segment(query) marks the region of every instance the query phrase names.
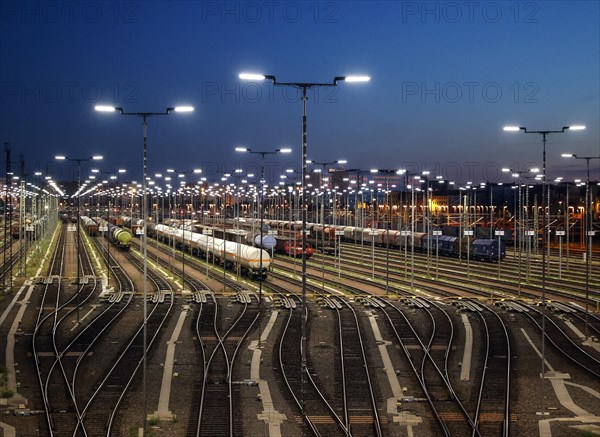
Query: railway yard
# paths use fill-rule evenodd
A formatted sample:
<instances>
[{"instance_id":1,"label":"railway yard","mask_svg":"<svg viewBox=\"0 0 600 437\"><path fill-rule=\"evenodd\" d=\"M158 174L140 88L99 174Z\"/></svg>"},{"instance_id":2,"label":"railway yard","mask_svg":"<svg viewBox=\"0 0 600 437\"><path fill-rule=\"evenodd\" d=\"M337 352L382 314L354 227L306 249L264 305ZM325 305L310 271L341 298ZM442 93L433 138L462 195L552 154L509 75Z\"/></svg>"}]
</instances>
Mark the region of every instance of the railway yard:
<instances>
[{"instance_id":1,"label":"railway yard","mask_svg":"<svg viewBox=\"0 0 600 437\"><path fill-rule=\"evenodd\" d=\"M0 410L0 437L600 437L600 1L130 1L0 0Z\"/></svg>"},{"instance_id":2,"label":"railway yard","mask_svg":"<svg viewBox=\"0 0 600 437\"><path fill-rule=\"evenodd\" d=\"M36 262L37 273L14 283L14 294L4 294L0 306L4 390L10 390L0 418L5 436L138 436L146 416L149 436L281 436L306 435L329 436L501 436L516 435L563 436L600 434L600 279L598 258L590 262L589 302L586 310L583 261L574 255L567 266L552 249L543 286L539 253L526 266L509 246L499 263L439 255L439 251L415 251L413 247L351 241L340 238L334 252L314 250L307 255L305 304L302 294L299 253L282 253L247 247L248 255L232 242L207 236L208 232L174 221L148 227L146 276L143 272L143 240L127 229L132 222L118 226L84 217L78 232L76 224L58 222L42 261ZM300 348L304 334L307 350Z\"/></svg>"}]
</instances>

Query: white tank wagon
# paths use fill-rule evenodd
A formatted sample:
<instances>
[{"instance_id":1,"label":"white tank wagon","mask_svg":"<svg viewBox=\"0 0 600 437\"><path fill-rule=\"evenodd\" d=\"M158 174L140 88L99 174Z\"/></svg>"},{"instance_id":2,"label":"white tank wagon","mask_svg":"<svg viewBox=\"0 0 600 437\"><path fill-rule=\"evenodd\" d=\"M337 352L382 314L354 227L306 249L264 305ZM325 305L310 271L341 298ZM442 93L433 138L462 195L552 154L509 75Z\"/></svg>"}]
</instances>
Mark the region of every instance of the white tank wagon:
<instances>
[{"instance_id":1,"label":"white tank wagon","mask_svg":"<svg viewBox=\"0 0 600 437\"><path fill-rule=\"evenodd\" d=\"M154 229L155 233L163 238L169 238L173 239L180 245L190 249L193 254L200 256L208 254L216 260L224 264L229 268L234 268L239 261L242 273L252 277L266 277L271 262L271 258L266 250L250 246L240 243L229 241L198 233L174 228L164 225L156 225ZM262 252L262 270L261 267L261 250Z\"/></svg>"}]
</instances>

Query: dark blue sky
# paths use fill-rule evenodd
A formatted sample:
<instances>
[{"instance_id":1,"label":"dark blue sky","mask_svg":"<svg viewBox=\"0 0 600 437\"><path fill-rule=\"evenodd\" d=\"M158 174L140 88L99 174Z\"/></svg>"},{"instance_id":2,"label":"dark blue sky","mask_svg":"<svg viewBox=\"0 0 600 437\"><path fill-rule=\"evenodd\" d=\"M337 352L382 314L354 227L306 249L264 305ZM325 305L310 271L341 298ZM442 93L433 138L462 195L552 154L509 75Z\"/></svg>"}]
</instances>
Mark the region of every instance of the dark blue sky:
<instances>
[{"instance_id":1,"label":"dark blue sky","mask_svg":"<svg viewBox=\"0 0 600 437\"><path fill-rule=\"evenodd\" d=\"M192 114L177 114L149 119L149 173L173 167L184 171L203 166L209 172L252 163L232 150L239 144L263 151L291 145L294 154L268 161L300 165L301 103L294 91L239 81L237 73L247 71L276 75L279 81L328 81L339 75L368 74L373 78L369 84L342 84L333 92L324 88L308 97L308 157L320 161L348 159L348 168L424 168L461 182L497 179L500 166L522 167L541 161L541 138L532 135L504 133L501 126L512 123L534 129L559 129L565 124L586 124L586 131L550 136L548 146L549 176L582 177L584 164L559 158L565 150L582 155L600 155L600 10L598 1L473 2L231 2L93 1L77 3L1 1L0 6L0 141L12 143L13 157L24 154L28 171L45 168L59 152L78 159L98 152L106 157L102 169L129 168L130 178L141 173L141 121L135 118L94 112L95 104L111 104L129 111L161 111L168 106L191 103L197 110ZM592 170L598 173L599 159Z\"/></svg>"}]
</instances>

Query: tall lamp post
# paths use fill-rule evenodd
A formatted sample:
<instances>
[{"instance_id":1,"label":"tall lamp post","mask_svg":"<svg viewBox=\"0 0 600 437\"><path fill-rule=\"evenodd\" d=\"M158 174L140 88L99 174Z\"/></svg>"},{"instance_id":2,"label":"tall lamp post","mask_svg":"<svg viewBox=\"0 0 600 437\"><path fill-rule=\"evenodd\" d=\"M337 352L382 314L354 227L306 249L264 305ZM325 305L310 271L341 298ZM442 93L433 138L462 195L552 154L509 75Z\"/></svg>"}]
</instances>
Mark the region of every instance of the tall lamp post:
<instances>
[{"instance_id":1,"label":"tall lamp post","mask_svg":"<svg viewBox=\"0 0 600 437\"><path fill-rule=\"evenodd\" d=\"M319 180L320 189L323 189L323 175L328 165L346 164L348 160L341 159L343 160L336 160L332 161L320 162L312 160L307 160L306 163L307 164L317 165L323 167L320 169L314 171L318 172L320 181ZM321 221L320 225L324 225L324 196L321 205L321 211L320 215Z\"/></svg>"},{"instance_id":2,"label":"tall lamp post","mask_svg":"<svg viewBox=\"0 0 600 437\"><path fill-rule=\"evenodd\" d=\"M584 125L575 125L571 126L564 126L559 130L549 130L529 131L526 127L506 126L502 129L507 132L517 132L522 131L529 134L537 134L542 136L542 223L542 241L541 245L542 255L542 298L541 305L545 307L546 275L546 254L545 247L546 225L546 147L547 137L549 134L560 133L567 131L576 131L585 129ZM542 312L542 348L541 375L543 378L545 367L545 313Z\"/></svg>"},{"instance_id":3,"label":"tall lamp post","mask_svg":"<svg viewBox=\"0 0 600 437\"><path fill-rule=\"evenodd\" d=\"M235 152L257 154L261 156L261 168L260 183L261 185L259 193L259 217L260 239L259 266L260 271L259 280L259 305L262 310L262 302L263 264L263 204L264 182L264 161L266 155L275 155L279 153L291 153L291 148L285 148L277 149L274 151L255 151L250 148L242 147L236 147Z\"/></svg>"},{"instance_id":4,"label":"tall lamp post","mask_svg":"<svg viewBox=\"0 0 600 437\"><path fill-rule=\"evenodd\" d=\"M321 166L322 168L313 170L319 174L319 185L318 189L322 195L320 209L317 213L318 217L320 217L320 224L322 227L321 233L322 241L321 239L322 269L322 288L324 291L325 277L325 194L326 190L323 183L326 179L322 176L328 165L346 164L347 160L343 160L326 161L320 162L312 160L307 160L306 163ZM316 197L318 208L318 194ZM329 187L329 178L327 178L328 185ZM315 221L319 224L319 219ZM319 239L315 236L316 241ZM334 200L334 207L335 205L335 198Z\"/></svg>"},{"instance_id":5,"label":"tall lamp post","mask_svg":"<svg viewBox=\"0 0 600 437\"><path fill-rule=\"evenodd\" d=\"M519 273L519 283L518 287L519 297L521 296L521 278L522 270L521 266L523 243L524 229L529 226L528 221L528 216L524 217L522 203L522 187L523 185L520 178L524 175L531 174L529 173L535 174L539 171L536 167L529 170L516 170L509 168L502 168L501 171L505 173L511 173L512 178L519 180L517 187L518 189L518 207L515 208L515 212L516 220L514 224L514 230L513 234L514 244L514 252L517 253L516 249L517 239L519 243L518 259ZM528 253L528 273L529 271L529 251ZM529 272L527 275L527 281L529 281ZM528 196L526 204L528 209ZM525 217L527 220L527 224L525 224ZM525 176L526 179L532 176ZM515 195L515 203L517 197ZM528 193L528 188L526 192Z\"/></svg>"},{"instance_id":6,"label":"tall lamp post","mask_svg":"<svg viewBox=\"0 0 600 437\"><path fill-rule=\"evenodd\" d=\"M381 169L372 169L369 171L373 174L381 173L385 174L385 179L386 185L385 189L386 193L386 203L388 207L389 220L387 221L386 230L386 286L385 288L387 297L389 294L389 240L390 236L389 234L392 227L392 210L390 202L389 180L389 176L395 174L399 174L399 170ZM395 185L391 186L394 187Z\"/></svg>"},{"instance_id":7,"label":"tall lamp post","mask_svg":"<svg viewBox=\"0 0 600 437\"><path fill-rule=\"evenodd\" d=\"M175 173L180 182L180 189L182 189L182 204L183 208L182 227L182 264L182 292L186 291L185 290L185 255L186 251L185 247L186 217L187 205L185 202L185 195L184 191L187 184L185 180L186 175L193 174L197 175L202 174L202 170L200 168L196 168L191 171L180 171L172 169L167 169L168 174ZM191 214L190 218L193 219L192 215L194 210L193 205L193 193L192 195L191 210ZM166 176L164 180L170 180L170 177ZM162 174L158 173L156 176L162 177ZM201 179L199 182L203 182Z\"/></svg>"},{"instance_id":8,"label":"tall lamp post","mask_svg":"<svg viewBox=\"0 0 600 437\"><path fill-rule=\"evenodd\" d=\"M223 236L226 232L226 224L227 198L228 188L227 181L231 174L224 172L218 172L221 176L220 180L221 184L219 182L215 182L214 186L215 190L214 196L215 196L215 213L212 223L213 229L216 230L219 225L218 217L222 217L223 227ZM223 295L226 291L226 255L225 246L223 246L223 282ZM217 205L217 200L222 198L220 207L221 213L216 213ZM214 231L212 235L213 253L215 249ZM214 269L215 262L215 258L213 255L212 260Z\"/></svg>"},{"instance_id":9,"label":"tall lamp post","mask_svg":"<svg viewBox=\"0 0 600 437\"><path fill-rule=\"evenodd\" d=\"M588 333L589 307L589 279L590 259L592 255L592 237L595 233L592 222L593 218L591 196L589 192L590 166L590 160L600 159L600 156L579 156L575 154L564 153L561 157L578 159L586 161L586 180L585 203L586 220L585 220L586 250L586 255L585 259L586 265L586 296L585 309L586 313L585 324L585 334L587 339Z\"/></svg>"},{"instance_id":10,"label":"tall lamp post","mask_svg":"<svg viewBox=\"0 0 600 437\"><path fill-rule=\"evenodd\" d=\"M147 121L149 117L155 116L168 115L173 112L178 112L180 113L191 112L195 109L191 106L184 106L170 107L166 108L164 112L125 112L123 108L103 105L96 105L95 110L101 112L107 112L111 113L116 111L125 116L134 116L142 118L143 144L143 161L142 195L143 233L142 237L143 249L143 425L144 435L146 435L147 425L146 415L147 410L146 387L147 365L147 266L147 221L145 217L147 210Z\"/></svg>"},{"instance_id":11,"label":"tall lamp post","mask_svg":"<svg viewBox=\"0 0 600 437\"><path fill-rule=\"evenodd\" d=\"M116 175L126 173L126 169L120 168L114 171L104 171L97 169L92 169L91 172L95 174L105 174L109 175L109 179L113 182L117 180L118 176ZM107 280L106 287L108 290L110 283L110 245L107 238L106 246L106 250L107 256L106 260L107 276ZM108 199L107 220L110 220L110 211L111 207L110 202L111 199L109 194ZM108 179L104 181L101 181L101 184L108 183ZM91 179L94 176L90 176Z\"/></svg>"},{"instance_id":12,"label":"tall lamp post","mask_svg":"<svg viewBox=\"0 0 600 437\"><path fill-rule=\"evenodd\" d=\"M80 293L79 286L81 285L80 256L81 235L80 234L80 200L81 180L80 176L81 170L81 163L84 162L101 160L104 158L100 155L96 155L84 158L72 158L62 155L55 155L55 160L74 162L77 164L77 176L78 190L76 194L77 196L77 223L76 236L77 266L77 307L76 311L77 315L77 323L80 324L79 308L80 310Z\"/></svg>"},{"instance_id":13,"label":"tall lamp post","mask_svg":"<svg viewBox=\"0 0 600 437\"><path fill-rule=\"evenodd\" d=\"M240 261L241 255L241 235L239 227L241 213L240 204L242 201L244 192L243 188L244 184L248 184L248 178L255 176L251 173L243 174L243 169L237 168L234 172L235 185L234 186L234 206L235 228L238 246L237 249L237 253L238 259L236 265L236 274L239 281L241 274L241 265Z\"/></svg>"},{"instance_id":14,"label":"tall lamp post","mask_svg":"<svg viewBox=\"0 0 600 437\"><path fill-rule=\"evenodd\" d=\"M302 119L302 166L301 187L302 193L301 197L302 211L302 271L301 275L302 291L302 323L301 346L302 353L301 364L302 399L301 404L303 421L305 421L304 391L305 373L307 369L306 342L307 333L306 328L307 317L306 310L306 270L307 266L305 253L307 244L306 231L306 183L305 179L307 171L307 103L308 99L307 94L308 89L324 87L336 87L340 81L352 83L363 82L368 82L371 78L367 76L357 76L335 77L332 82L321 83L313 82L277 82L275 75L267 75L246 73L242 73L238 76L243 80L251 80L255 81L270 80L273 86L280 86L296 88L302 91L303 112Z\"/></svg>"}]
</instances>

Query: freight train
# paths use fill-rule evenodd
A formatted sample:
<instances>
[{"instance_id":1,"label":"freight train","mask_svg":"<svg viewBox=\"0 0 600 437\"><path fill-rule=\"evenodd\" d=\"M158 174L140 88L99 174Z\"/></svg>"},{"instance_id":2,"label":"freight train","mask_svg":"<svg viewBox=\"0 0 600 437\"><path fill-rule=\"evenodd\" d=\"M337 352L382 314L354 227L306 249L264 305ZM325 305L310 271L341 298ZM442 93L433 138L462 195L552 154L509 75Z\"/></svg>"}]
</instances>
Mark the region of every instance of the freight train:
<instances>
[{"instance_id":1,"label":"freight train","mask_svg":"<svg viewBox=\"0 0 600 437\"><path fill-rule=\"evenodd\" d=\"M262 244L261 241L260 222L246 221L240 218L235 225L239 228L227 228L224 233L222 228L197 224L193 226L201 233L204 228L213 230L214 235L230 241L238 241L238 238L250 245L261 248L273 253L281 254L293 257L299 257L302 253L302 237L294 238L292 234L283 233L273 230L267 223L263 223L262 234ZM307 260L313 255L314 249L309 244L305 252Z\"/></svg>"},{"instance_id":2,"label":"freight train","mask_svg":"<svg viewBox=\"0 0 600 437\"><path fill-rule=\"evenodd\" d=\"M506 242L502 239L496 239L450 236L451 235L431 236L421 232L402 231L331 225L322 225L307 223L306 227L308 234L307 238L312 243L322 247L334 246L336 237L345 242L380 246L398 250L414 250L418 252L436 252L442 256L466 258L468 256L475 260L494 262L504 259L506 254ZM301 222L294 222L274 220L267 220L264 222L274 229L292 230L299 233L302 228Z\"/></svg>"},{"instance_id":3,"label":"freight train","mask_svg":"<svg viewBox=\"0 0 600 437\"><path fill-rule=\"evenodd\" d=\"M287 233L272 229L269 224L263 221L262 234L262 247L269 250L273 250L277 253L283 254L288 256L297 257L302 255L302 239L300 234L296 235L293 233L287 232ZM247 232L249 244L252 244L257 247L261 247L260 222L246 221L238 219L237 223L239 227ZM313 247L307 244L305 255L307 259L313 255L314 251ZM267 248L271 245L271 249Z\"/></svg>"},{"instance_id":4,"label":"freight train","mask_svg":"<svg viewBox=\"0 0 600 437\"><path fill-rule=\"evenodd\" d=\"M217 238L237 243L244 243L251 246L264 249L272 255L276 253L294 257L300 256L302 252L301 238L296 239L283 235L270 235L271 228L267 225L263 226L262 245L260 231L256 231L257 225L256 223L253 230L251 224L242 222L239 223L239 228L228 228L224 229L219 227L203 225L193 220L187 220L183 221L175 219L168 219L163 223L171 227L201 234L206 231L210 231L211 235ZM122 217L125 227L132 229L132 233L138 227L143 227L143 220L133 219L126 217ZM148 226L148 233L149 237L155 237L155 223L149 221ZM306 250L306 257L310 258L314 252L313 248L309 246Z\"/></svg>"},{"instance_id":5,"label":"freight train","mask_svg":"<svg viewBox=\"0 0 600 437\"><path fill-rule=\"evenodd\" d=\"M157 238L161 240L174 240L182 248L199 257L208 256L227 268L233 269L239 263L242 274L255 278L259 278L266 279L268 270L271 263L271 258L269 254L266 250L246 245L246 244L229 241L199 233L181 229L162 224L157 224L148 227Z\"/></svg>"}]
</instances>

